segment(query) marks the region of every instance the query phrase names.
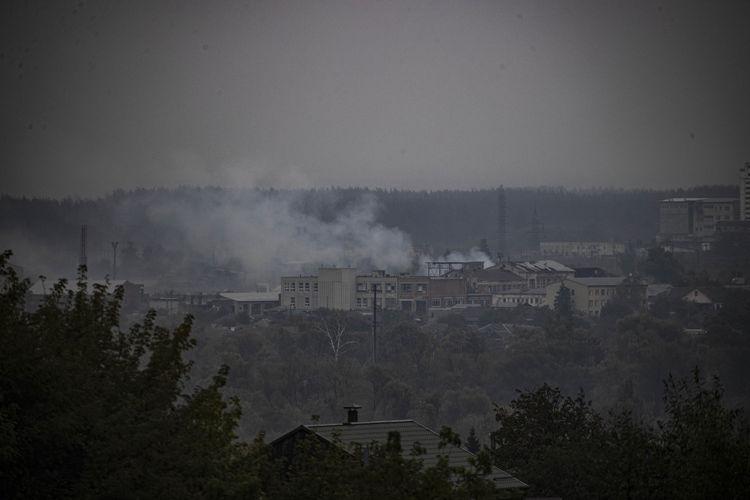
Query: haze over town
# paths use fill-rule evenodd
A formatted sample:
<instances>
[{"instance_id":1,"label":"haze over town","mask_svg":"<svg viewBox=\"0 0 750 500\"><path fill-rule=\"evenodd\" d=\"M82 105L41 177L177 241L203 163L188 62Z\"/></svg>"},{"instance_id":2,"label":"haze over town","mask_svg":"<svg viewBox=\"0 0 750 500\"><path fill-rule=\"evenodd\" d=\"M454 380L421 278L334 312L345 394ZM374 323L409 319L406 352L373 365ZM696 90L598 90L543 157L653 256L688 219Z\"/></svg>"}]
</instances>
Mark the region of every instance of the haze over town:
<instances>
[{"instance_id":1,"label":"haze over town","mask_svg":"<svg viewBox=\"0 0 750 500\"><path fill-rule=\"evenodd\" d=\"M222 7L154 2L31 2L6 2L0 33L1 128L3 181L0 191L12 195L99 196L118 188L189 185L288 187L362 186L417 189L474 188L499 185L530 186L669 188L734 183L736 170L750 155L747 138L750 131L750 39L747 2L724 2L710 8L696 2L616 2L612 1L540 2L225 2Z\"/></svg>"},{"instance_id":2,"label":"haze over town","mask_svg":"<svg viewBox=\"0 0 750 500\"><path fill-rule=\"evenodd\" d=\"M373 498L750 498L750 61L750 3L567 1L303 1L149 2L9 0L0 7L0 372L0 498Z\"/></svg>"}]
</instances>

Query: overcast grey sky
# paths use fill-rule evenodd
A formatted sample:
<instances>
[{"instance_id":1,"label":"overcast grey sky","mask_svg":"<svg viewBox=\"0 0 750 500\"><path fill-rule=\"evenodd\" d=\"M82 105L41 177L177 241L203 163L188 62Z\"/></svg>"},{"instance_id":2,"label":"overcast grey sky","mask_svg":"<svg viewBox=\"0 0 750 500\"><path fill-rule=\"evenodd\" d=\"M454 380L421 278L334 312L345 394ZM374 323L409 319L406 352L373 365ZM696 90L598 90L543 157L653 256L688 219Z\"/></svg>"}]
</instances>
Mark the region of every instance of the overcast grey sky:
<instances>
[{"instance_id":1,"label":"overcast grey sky","mask_svg":"<svg viewBox=\"0 0 750 500\"><path fill-rule=\"evenodd\" d=\"M5 1L0 8L2 107L2 193L33 195L99 195L120 187L188 184L290 186L358 185L425 189L539 185L641 187L669 187L736 182L738 168L750 157L750 2L478 1L412 1L276 2Z\"/></svg>"}]
</instances>

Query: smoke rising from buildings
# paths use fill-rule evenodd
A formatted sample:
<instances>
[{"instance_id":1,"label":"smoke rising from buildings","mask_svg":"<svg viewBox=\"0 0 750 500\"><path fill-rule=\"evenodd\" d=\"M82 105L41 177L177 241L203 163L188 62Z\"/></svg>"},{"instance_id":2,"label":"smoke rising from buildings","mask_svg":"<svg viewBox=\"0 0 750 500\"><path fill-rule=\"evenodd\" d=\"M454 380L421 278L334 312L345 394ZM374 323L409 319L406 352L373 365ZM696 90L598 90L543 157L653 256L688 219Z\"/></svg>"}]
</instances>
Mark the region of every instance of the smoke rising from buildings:
<instances>
[{"instance_id":1,"label":"smoke rising from buildings","mask_svg":"<svg viewBox=\"0 0 750 500\"><path fill-rule=\"evenodd\" d=\"M303 200L299 191L230 190L199 190L204 194L187 198L154 196L144 204L145 200L131 201L119 210L125 218L141 212L150 227L167 228L178 233L179 243L189 249L191 253L207 261L212 260L239 262L248 279L263 280L274 280L282 273L309 271L319 265L344 266L405 270L410 267L413 257L412 243L408 235L397 229L387 227L377 222L378 203L374 196L361 196L354 200L335 200L333 194L322 196L315 207ZM334 211L326 209L336 204L344 204L343 209Z\"/></svg>"}]
</instances>

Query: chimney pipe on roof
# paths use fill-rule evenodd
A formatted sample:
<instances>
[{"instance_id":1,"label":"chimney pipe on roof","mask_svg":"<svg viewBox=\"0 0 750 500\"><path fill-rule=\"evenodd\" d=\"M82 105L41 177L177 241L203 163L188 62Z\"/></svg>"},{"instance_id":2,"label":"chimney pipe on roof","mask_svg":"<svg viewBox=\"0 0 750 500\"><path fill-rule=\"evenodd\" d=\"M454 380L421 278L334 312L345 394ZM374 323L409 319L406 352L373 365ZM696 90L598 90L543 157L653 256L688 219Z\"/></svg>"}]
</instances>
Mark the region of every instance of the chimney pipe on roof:
<instances>
[{"instance_id":1,"label":"chimney pipe on roof","mask_svg":"<svg viewBox=\"0 0 750 500\"><path fill-rule=\"evenodd\" d=\"M347 420L346 424L350 424L358 422L358 410L362 408L362 406L356 404L352 404L343 408L347 410Z\"/></svg>"}]
</instances>

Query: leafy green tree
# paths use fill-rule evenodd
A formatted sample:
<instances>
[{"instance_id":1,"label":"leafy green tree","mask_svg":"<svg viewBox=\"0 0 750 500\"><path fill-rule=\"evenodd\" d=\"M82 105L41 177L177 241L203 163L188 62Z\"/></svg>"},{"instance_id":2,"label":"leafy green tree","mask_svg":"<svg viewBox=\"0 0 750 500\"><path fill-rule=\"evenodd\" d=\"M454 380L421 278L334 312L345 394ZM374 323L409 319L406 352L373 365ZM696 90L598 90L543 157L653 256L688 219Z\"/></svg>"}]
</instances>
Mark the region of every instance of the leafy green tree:
<instances>
[{"instance_id":1,"label":"leafy green tree","mask_svg":"<svg viewBox=\"0 0 750 500\"><path fill-rule=\"evenodd\" d=\"M42 306L36 312L25 312L24 303L30 283L20 279L8 263L10 251L0 255L0 494L4 498L61 498L252 497L260 492L252 468L238 466L250 460L256 448L236 444L234 432L240 413L237 399L224 400L220 392L227 379L227 367L221 368L207 387L185 390L191 365L182 355L194 345L189 316L173 331L157 326L154 311L147 314L143 322L123 331L119 324L119 310L123 292L122 287L110 296L102 285L88 290L83 267L74 290L67 290L64 280L54 285Z\"/></svg>"},{"instance_id":2,"label":"leafy green tree","mask_svg":"<svg viewBox=\"0 0 750 500\"><path fill-rule=\"evenodd\" d=\"M571 318L574 312L571 290L563 285L562 284L555 297L554 303L554 307L559 317L566 318Z\"/></svg>"},{"instance_id":3,"label":"leafy green tree","mask_svg":"<svg viewBox=\"0 0 750 500\"><path fill-rule=\"evenodd\" d=\"M605 440L603 421L580 392L576 398L564 397L560 390L544 384L534 392L520 392L518 398L510 403L510 407L496 407L496 418L499 424L498 430L493 433L494 457L496 465L531 485L529 494L544 496L561 496L580 498L596 496L595 478L602 474L602 444Z\"/></svg>"},{"instance_id":4,"label":"leafy green tree","mask_svg":"<svg viewBox=\"0 0 750 500\"><path fill-rule=\"evenodd\" d=\"M481 445L476 435L476 431L474 427L471 427L469 434L466 441L466 449L471 452L477 454L481 449Z\"/></svg>"},{"instance_id":5,"label":"leafy green tree","mask_svg":"<svg viewBox=\"0 0 750 500\"><path fill-rule=\"evenodd\" d=\"M671 252L667 251L660 247L653 247L648 250L648 254L646 258L639 267L643 273L654 278L657 282L668 283L675 285L681 285L684 281L684 268Z\"/></svg>"},{"instance_id":6,"label":"leafy green tree","mask_svg":"<svg viewBox=\"0 0 750 500\"><path fill-rule=\"evenodd\" d=\"M750 428L741 411L726 408L723 403L724 390L717 377L708 383L696 367L690 379L676 379L670 375L665 382L665 402L666 420L660 423L661 441L666 464L664 485L670 496L682 498L729 498L746 497L750 492Z\"/></svg>"}]
</instances>

